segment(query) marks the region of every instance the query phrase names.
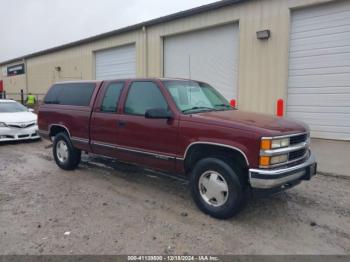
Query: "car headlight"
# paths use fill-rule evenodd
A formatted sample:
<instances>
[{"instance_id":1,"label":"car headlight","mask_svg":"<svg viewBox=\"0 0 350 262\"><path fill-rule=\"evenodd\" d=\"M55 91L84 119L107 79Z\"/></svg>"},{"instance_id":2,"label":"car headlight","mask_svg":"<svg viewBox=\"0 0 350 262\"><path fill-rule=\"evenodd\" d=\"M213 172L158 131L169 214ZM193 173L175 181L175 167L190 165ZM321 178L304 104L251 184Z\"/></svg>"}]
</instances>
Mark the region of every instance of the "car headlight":
<instances>
[{"instance_id":1,"label":"car headlight","mask_svg":"<svg viewBox=\"0 0 350 262\"><path fill-rule=\"evenodd\" d=\"M290 140L289 138L285 138L283 139L274 139L273 138L272 143L271 145L272 149L279 148L288 147L290 144Z\"/></svg>"},{"instance_id":2,"label":"car headlight","mask_svg":"<svg viewBox=\"0 0 350 262\"><path fill-rule=\"evenodd\" d=\"M271 138L263 138L261 141L261 149L264 150L276 149L281 148L288 147L290 144L290 139L288 138L275 139Z\"/></svg>"},{"instance_id":3,"label":"car headlight","mask_svg":"<svg viewBox=\"0 0 350 262\"><path fill-rule=\"evenodd\" d=\"M7 127L7 126L4 122L0 122L0 127Z\"/></svg>"},{"instance_id":4,"label":"car headlight","mask_svg":"<svg viewBox=\"0 0 350 262\"><path fill-rule=\"evenodd\" d=\"M272 165L280 164L288 161L288 154L282 154L284 155L270 156L261 156L259 161L259 165L262 167L268 167Z\"/></svg>"},{"instance_id":5,"label":"car headlight","mask_svg":"<svg viewBox=\"0 0 350 262\"><path fill-rule=\"evenodd\" d=\"M270 159L270 164L273 165L285 162L289 161L288 160L288 154L283 154L285 155L272 156Z\"/></svg>"}]
</instances>

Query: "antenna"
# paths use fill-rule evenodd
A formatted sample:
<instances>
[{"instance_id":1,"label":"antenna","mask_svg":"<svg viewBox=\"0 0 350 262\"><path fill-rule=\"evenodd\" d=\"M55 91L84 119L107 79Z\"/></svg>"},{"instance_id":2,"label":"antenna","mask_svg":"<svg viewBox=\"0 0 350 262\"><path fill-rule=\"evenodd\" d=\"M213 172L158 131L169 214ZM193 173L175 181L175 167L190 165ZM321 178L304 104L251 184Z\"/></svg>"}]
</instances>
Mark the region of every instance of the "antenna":
<instances>
[{"instance_id":1,"label":"antenna","mask_svg":"<svg viewBox=\"0 0 350 262\"><path fill-rule=\"evenodd\" d=\"M188 56L189 60L189 64L188 62L189 69L188 67L189 73L189 79L191 79L191 55Z\"/></svg>"}]
</instances>

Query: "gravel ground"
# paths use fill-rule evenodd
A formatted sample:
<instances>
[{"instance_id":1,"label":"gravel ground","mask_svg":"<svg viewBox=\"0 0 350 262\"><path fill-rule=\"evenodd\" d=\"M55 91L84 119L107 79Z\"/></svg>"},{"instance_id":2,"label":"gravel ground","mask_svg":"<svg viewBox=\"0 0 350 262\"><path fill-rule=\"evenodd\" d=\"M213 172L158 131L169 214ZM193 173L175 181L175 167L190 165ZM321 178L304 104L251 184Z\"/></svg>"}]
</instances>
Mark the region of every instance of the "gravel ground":
<instances>
[{"instance_id":1,"label":"gravel ground","mask_svg":"<svg viewBox=\"0 0 350 262\"><path fill-rule=\"evenodd\" d=\"M76 171L68 172L59 169L54 163L49 142L42 142L4 144L0 145L0 254L244 254L350 254L350 180L319 175L309 182L305 182L289 191L264 199L252 199L241 213L233 219L222 221L211 218L198 210L191 199L187 182L155 175L144 170L119 163L114 163L108 167L92 165L91 161L96 163L96 159L88 158Z\"/></svg>"}]
</instances>

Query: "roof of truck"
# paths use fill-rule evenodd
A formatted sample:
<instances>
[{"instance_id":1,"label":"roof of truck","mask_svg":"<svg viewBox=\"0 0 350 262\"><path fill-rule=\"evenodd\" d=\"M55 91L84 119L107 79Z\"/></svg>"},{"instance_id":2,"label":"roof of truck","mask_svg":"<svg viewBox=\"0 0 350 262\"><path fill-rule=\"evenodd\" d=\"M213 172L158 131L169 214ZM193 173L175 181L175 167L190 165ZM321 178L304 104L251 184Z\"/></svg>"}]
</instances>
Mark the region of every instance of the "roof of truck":
<instances>
[{"instance_id":1,"label":"roof of truck","mask_svg":"<svg viewBox=\"0 0 350 262\"><path fill-rule=\"evenodd\" d=\"M117 79L99 80L84 80L66 81L62 81L54 83L56 84L60 84L79 83L100 83L106 81L110 82L113 81L147 81L151 80L170 81L196 81L198 80L182 78L163 77L160 78L156 77L148 77L142 78L144 77L140 77L138 78L125 78Z\"/></svg>"},{"instance_id":2,"label":"roof of truck","mask_svg":"<svg viewBox=\"0 0 350 262\"><path fill-rule=\"evenodd\" d=\"M103 80L77 80L73 81L61 81L54 83L57 84L61 84L76 83L99 83Z\"/></svg>"}]
</instances>

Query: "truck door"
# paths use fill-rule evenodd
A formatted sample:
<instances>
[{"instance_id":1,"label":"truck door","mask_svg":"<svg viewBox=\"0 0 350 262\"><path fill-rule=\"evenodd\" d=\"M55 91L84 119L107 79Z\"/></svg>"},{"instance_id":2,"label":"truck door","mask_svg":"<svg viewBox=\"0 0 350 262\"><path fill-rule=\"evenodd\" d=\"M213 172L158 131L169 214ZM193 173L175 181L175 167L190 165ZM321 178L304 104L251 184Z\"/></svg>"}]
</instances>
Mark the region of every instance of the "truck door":
<instances>
[{"instance_id":1,"label":"truck door","mask_svg":"<svg viewBox=\"0 0 350 262\"><path fill-rule=\"evenodd\" d=\"M177 147L178 121L175 117L171 119L149 119L145 118L145 113L148 109L161 108L171 111L166 99L160 88L155 81L134 81L129 85L122 112L119 118L118 129L117 143L120 147L120 152L119 157L129 162L134 162L149 167L166 171L173 171L175 166L175 159Z\"/></svg>"},{"instance_id":2,"label":"truck door","mask_svg":"<svg viewBox=\"0 0 350 262\"><path fill-rule=\"evenodd\" d=\"M116 148L118 128L117 123L119 117L117 111L118 105L123 88L125 83L122 81L115 81L111 82L105 82L97 98L91 118L90 123L90 133L91 145L93 153L113 157L117 157L117 152Z\"/></svg>"}]
</instances>

